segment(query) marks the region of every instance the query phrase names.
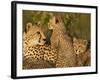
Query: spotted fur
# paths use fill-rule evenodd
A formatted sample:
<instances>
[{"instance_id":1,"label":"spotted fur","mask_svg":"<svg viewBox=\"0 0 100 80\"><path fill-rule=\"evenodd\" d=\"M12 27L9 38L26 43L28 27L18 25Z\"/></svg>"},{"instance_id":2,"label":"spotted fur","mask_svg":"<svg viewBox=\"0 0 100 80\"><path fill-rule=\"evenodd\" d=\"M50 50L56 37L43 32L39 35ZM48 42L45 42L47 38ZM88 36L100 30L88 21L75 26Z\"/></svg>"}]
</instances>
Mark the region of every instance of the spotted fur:
<instances>
[{"instance_id":1,"label":"spotted fur","mask_svg":"<svg viewBox=\"0 0 100 80\"><path fill-rule=\"evenodd\" d=\"M50 45L45 45L45 41L46 43L45 39L46 39L45 35L44 35L42 30L36 25L34 26L30 23L28 23L26 27L26 32L23 33L23 69L27 69L42 68L55 67L57 56L57 50L52 48Z\"/></svg>"},{"instance_id":2,"label":"spotted fur","mask_svg":"<svg viewBox=\"0 0 100 80\"><path fill-rule=\"evenodd\" d=\"M87 42L89 41L81 39L73 38L73 43L74 51L77 56L77 66L89 66L91 63L91 54L90 56L91 52L90 47L90 43Z\"/></svg>"}]
</instances>

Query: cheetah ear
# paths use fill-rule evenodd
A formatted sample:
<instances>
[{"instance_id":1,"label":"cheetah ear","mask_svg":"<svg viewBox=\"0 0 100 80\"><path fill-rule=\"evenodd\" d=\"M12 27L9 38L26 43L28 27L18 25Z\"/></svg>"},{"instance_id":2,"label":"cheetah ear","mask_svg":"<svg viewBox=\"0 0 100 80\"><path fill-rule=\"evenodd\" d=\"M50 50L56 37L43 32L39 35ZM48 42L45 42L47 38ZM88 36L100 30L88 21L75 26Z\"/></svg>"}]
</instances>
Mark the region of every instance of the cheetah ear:
<instances>
[{"instance_id":1,"label":"cheetah ear","mask_svg":"<svg viewBox=\"0 0 100 80\"><path fill-rule=\"evenodd\" d=\"M59 22L58 17L57 19L54 15L53 19L55 24L57 24Z\"/></svg>"},{"instance_id":2,"label":"cheetah ear","mask_svg":"<svg viewBox=\"0 0 100 80\"><path fill-rule=\"evenodd\" d=\"M26 34L32 26L32 24L33 23L29 22L26 24L25 30Z\"/></svg>"},{"instance_id":3,"label":"cheetah ear","mask_svg":"<svg viewBox=\"0 0 100 80\"><path fill-rule=\"evenodd\" d=\"M75 37L73 37L73 42L77 41L77 38Z\"/></svg>"},{"instance_id":4,"label":"cheetah ear","mask_svg":"<svg viewBox=\"0 0 100 80\"><path fill-rule=\"evenodd\" d=\"M41 22L39 20L37 24L39 27L41 24Z\"/></svg>"}]
</instances>

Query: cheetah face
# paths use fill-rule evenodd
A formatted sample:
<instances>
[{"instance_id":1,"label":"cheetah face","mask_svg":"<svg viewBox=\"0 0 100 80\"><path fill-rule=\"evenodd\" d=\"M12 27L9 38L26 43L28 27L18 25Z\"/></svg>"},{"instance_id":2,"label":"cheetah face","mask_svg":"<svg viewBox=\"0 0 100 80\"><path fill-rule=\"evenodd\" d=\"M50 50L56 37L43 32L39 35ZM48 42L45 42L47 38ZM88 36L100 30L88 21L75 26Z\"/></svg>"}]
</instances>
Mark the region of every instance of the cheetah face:
<instances>
[{"instance_id":1,"label":"cheetah face","mask_svg":"<svg viewBox=\"0 0 100 80\"><path fill-rule=\"evenodd\" d=\"M42 34L38 31L37 32L31 35L30 37L31 37L29 41L29 45L44 45L45 44L45 40L47 39L43 38Z\"/></svg>"},{"instance_id":2,"label":"cheetah face","mask_svg":"<svg viewBox=\"0 0 100 80\"><path fill-rule=\"evenodd\" d=\"M87 48L87 44L88 44L87 40L78 39L74 38L73 41L73 43L74 51L77 55L85 52Z\"/></svg>"},{"instance_id":3,"label":"cheetah face","mask_svg":"<svg viewBox=\"0 0 100 80\"><path fill-rule=\"evenodd\" d=\"M44 45L46 41L46 38L43 32L40 27L36 26L38 25L34 25L34 26L29 24L29 26L28 24L27 24L26 28L27 26L25 36L26 39L23 41L27 41L27 43L29 46L38 45Z\"/></svg>"}]
</instances>

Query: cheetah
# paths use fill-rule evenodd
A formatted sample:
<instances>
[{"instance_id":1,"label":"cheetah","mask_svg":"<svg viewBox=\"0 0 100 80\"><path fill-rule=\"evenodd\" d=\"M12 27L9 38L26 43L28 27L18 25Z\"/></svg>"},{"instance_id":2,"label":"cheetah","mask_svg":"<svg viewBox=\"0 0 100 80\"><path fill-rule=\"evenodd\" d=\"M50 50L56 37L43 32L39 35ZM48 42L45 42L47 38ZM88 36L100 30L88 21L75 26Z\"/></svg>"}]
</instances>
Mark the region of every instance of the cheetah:
<instances>
[{"instance_id":1,"label":"cheetah","mask_svg":"<svg viewBox=\"0 0 100 80\"><path fill-rule=\"evenodd\" d=\"M44 34L43 33L43 32L39 26L35 25L33 27L32 23L27 23L25 32L23 34L23 69L28 69L43 68L55 67L55 65L57 57L57 53L56 49L53 49L50 45L46 45L45 42L46 42L46 38Z\"/></svg>"},{"instance_id":2,"label":"cheetah","mask_svg":"<svg viewBox=\"0 0 100 80\"><path fill-rule=\"evenodd\" d=\"M91 54L90 48L90 44L87 40L79 39L78 39L74 37L73 39L73 43L74 51L77 56L77 66L90 66L90 61L91 63L90 58L90 52Z\"/></svg>"},{"instance_id":3,"label":"cheetah","mask_svg":"<svg viewBox=\"0 0 100 80\"><path fill-rule=\"evenodd\" d=\"M30 23L27 23L25 28L25 32L23 32L23 53L26 53L28 47L31 46L40 45L44 45L46 41L46 39L45 35L44 35L42 30L41 29L41 28L36 25L33 26L32 23L28 22Z\"/></svg>"},{"instance_id":4,"label":"cheetah","mask_svg":"<svg viewBox=\"0 0 100 80\"><path fill-rule=\"evenodd\" d=\"M74 52L71 38L67 35L67 32L63 23L60 17L55 15L53 16L52 16L48 23L48 26L49 30L53 30L51 38L51 46L55 47L53 48L58 48L58 56L56 64L56 67L60 67L58 68L63 67L72 67L76 66L76 54Z\"/></svg>"},{"instance_id":5,"label":"cheetah","mask_svg":"<svg viewBox=\"0 0 100 80\"><path fill-rule=\"evenodd\" d=\"M77 55L80 54L84 53L87 49L88 41L87 40L79 39L78 39L74 37L73 40L73 45L74 51Z\"/></svg>"}]
</instances>

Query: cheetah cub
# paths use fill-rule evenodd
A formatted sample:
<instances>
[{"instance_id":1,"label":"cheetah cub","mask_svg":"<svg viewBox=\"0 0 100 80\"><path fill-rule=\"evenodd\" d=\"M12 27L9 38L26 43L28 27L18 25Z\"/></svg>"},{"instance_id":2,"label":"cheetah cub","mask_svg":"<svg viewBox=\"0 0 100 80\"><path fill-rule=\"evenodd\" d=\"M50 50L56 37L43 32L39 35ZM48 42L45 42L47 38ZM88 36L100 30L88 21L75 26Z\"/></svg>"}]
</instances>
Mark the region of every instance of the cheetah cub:
<instances>
[{"instance_id":1,"label":"cheetah cub","mask_svg":"<svg viewBox=\"0 0 100 80\"><path fill-rule=\"evenodd\" d=\"M90 49L90 43L87 42L89 41L81 39L73 38L73 45L74 51L77 56L77 66L89 66L90 64L90 52L91 54Z\"/></svg>"},{"instance_id":2,"label":"cheetah cub","mask_svg":"<svg viewBox=\"0 0 100 80\"><path fill-rule=\"evenodd\" d=\"M87 48L88 42L87 40L79 39L78 39L74 37L73 39L73 43L74 51L77 55L81 54L85 52Z\"/></svg>"}]
</instances>

